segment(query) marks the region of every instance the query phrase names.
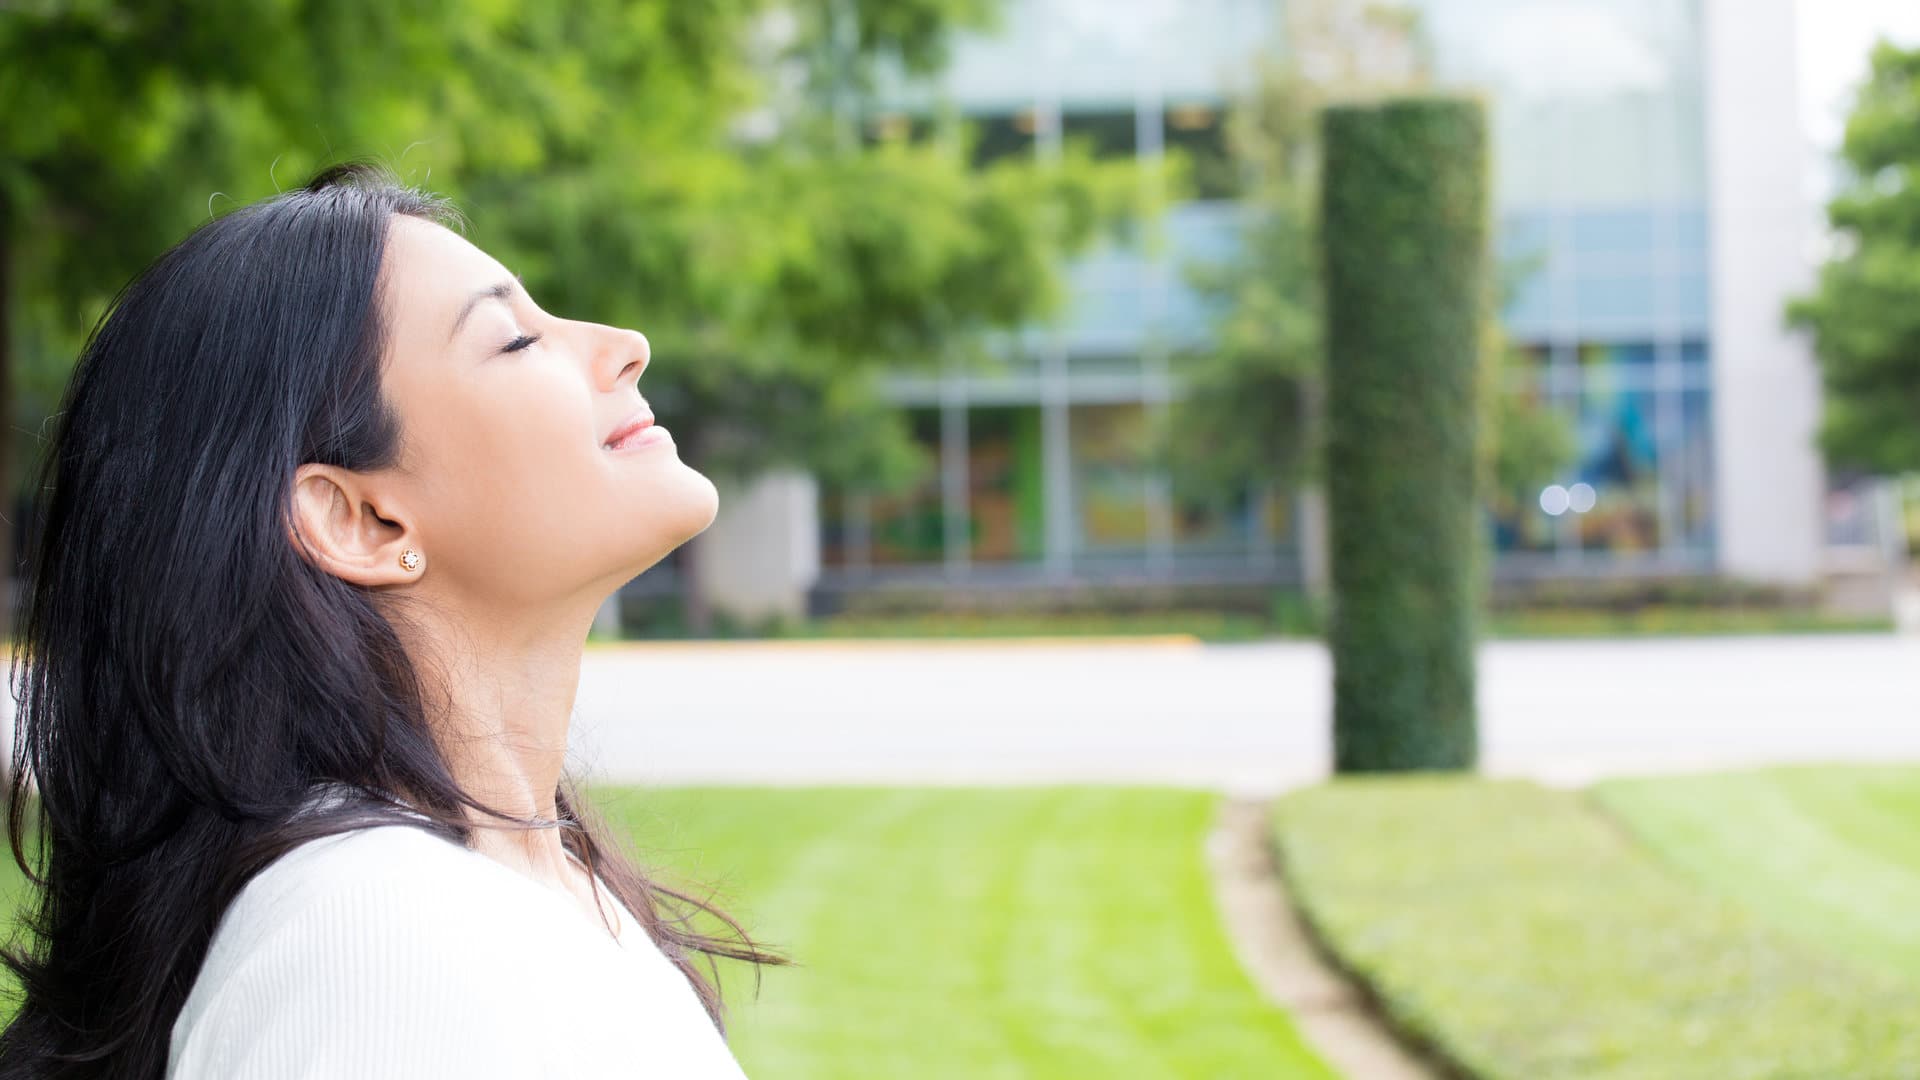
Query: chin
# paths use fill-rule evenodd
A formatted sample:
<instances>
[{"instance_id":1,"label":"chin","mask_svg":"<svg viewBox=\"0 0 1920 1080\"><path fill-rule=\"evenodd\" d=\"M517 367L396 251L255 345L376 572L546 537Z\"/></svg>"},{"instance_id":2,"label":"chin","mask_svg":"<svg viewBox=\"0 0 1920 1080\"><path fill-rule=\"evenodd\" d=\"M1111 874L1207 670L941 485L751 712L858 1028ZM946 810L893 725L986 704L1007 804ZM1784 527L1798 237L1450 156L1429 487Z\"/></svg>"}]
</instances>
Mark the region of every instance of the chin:
<instances>
[{"instance_id":1,"label":"chin","mask_svg":"<svg viewBox=\"0 0 1920 1080\"><path fill-rule=\"evenodd\" d=\"M704 486L709 494L705 504L706 508L704 513L700 517L699 531L704 531L716 518L719 505L719 498L717 490L714 485L703 476Z\"/></svg>"},{"instance_id":2,"label":"chin","mask_svg":"<svg viewBox=\"0 0 1920 1080\"><path fill-rule=\"evenodd\" d=\"M716 518L719 505L719 495L716 487L710 479L691 467L686 467L685 517L681 520L685 522L683 542L706 530Z\"/></svg>"}]
</instances>

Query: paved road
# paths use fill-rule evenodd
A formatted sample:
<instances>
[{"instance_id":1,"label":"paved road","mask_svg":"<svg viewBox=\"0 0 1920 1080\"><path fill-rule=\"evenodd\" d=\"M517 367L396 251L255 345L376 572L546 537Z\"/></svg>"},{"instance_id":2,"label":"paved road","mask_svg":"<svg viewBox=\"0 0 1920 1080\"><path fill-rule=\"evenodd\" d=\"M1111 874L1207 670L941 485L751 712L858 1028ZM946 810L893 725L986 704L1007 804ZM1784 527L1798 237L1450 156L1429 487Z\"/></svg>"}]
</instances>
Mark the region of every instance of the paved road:
<instances>
[{"instance_id":1,"label":"paved road","mask_svg":"<svg viewBox=\"0 0 1920 1080\"><path fill-rule=\"evenodd\" d=\"M661 644L589 650L575 712L574 762L592 774L630 782L875 783L1132 782L1200 785L1247 793L1269 792L1324 776L1329 762L1330 661L1316 643L858 645L804 642L730 645ZM1574 784L1605 775L1799 761L1920 761L1920 637L1870 636L1488 643L1480 668L1484 771Z\"/></svg>"}]
</instances>

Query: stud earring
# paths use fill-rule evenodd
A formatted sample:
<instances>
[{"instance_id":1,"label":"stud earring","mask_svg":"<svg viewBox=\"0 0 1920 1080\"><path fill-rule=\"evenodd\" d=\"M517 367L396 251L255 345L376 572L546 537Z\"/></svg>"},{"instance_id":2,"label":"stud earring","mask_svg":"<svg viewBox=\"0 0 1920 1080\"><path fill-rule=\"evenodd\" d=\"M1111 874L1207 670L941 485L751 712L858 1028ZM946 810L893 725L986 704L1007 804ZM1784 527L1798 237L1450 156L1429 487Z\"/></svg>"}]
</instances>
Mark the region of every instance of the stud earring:
<instances>
[{"instance_id":1,"label":"stud earring","mask_svg":"<svg viewBox=\"0 0 1920 1080\"><path fill-rule=\"evenodd\" d=\"M399 556L400 565L405 569L412 571L418 569L422 560L420 554L412 549L405 549Z\"/></svg>"}]
</instances>

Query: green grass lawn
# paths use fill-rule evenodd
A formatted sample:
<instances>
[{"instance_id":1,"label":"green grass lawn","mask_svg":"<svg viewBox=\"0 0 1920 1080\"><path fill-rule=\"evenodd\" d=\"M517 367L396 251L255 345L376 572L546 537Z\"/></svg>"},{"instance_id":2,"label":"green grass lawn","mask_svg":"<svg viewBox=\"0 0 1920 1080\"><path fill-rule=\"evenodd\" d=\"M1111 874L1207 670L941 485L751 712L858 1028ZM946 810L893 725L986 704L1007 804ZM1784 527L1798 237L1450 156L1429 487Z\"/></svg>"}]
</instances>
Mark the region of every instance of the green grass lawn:
<instances>
[{"instance_id":1,"label":"green grass lawn","mask_svg":"<svg viewBox=\"0 0 1920 1080\"><path fill-rule=\"evenodd\" d=\"M1920 1077L1920 981L1862 959L1874 939L1903 943L1916 910L1899 890L1912 888L1914 834L1920 830L1912 776L1837 773L1753 782L1803 795L1802 810L1750 817L1770 797L1734 778L1612 786L1598 798L1521 783L1421 776L1346 780L1288 795L1275 808L1276 840L1297 900L1342 962L1372 985L1390 1016L1470 1074L1490 1080ZM1837 911L1846 923L1825 936L1790 929ZM1599 806L1633 808L1631 830ZM1791 851L1755 855L1775 841Z\"/></svg>"},{"instance_id":2,"label":"green grass lawn","mask_svg":"<svg viewBox=\"0 0 1920 1080\"><path fill-rule=\"evenodd\" d=\"M1863 963L1875 965L1920 982L1920 767L1795 767L1710 775L1610 781L1595 788L1596 801L1680 874L1741 903L1791 933Z\"/></svg>"},{"instance_id":3,"label":"green grass lawn","mask_svg":"<svg viewBox=\"0 0 1920 1080\"><path fill-rule=\"evenodd\" d=\"M893 1078L992 1080L1023 1078L1327 1078L1333 1075L1303 1048L1286 1014L1262 1000L1229 951L1205 869L1203 843L1217 803L1212 794L1162 789L602 789L595 803L635 836L647 859L677 875L717 886L724 906L762 942L795 956L801 966L766 969L757 1001L750 969L722 962L734 1050L754 1080ZM17 872L0 877L0 892L17 885Z\"/></svg>"},{"instance_id":4,"label":"green grass lawn","mask_svg":"<svg viewBox=\"0 0 1920 1080\"><path fill-rule=\"evenodd\" d=\"M1303 1047L1285 1014L1264 1003L1229 951L1206 874L1203 845L1217 797L1199 792L1092 787L1044 789L673 789L621 792L600 801L674 867L726 887L732 913L804 966L767 969L757 1002L745 970L725 965L736 1053L755 1080L826 1078L1331 1077Z\"/></svg>"}]
</instances>

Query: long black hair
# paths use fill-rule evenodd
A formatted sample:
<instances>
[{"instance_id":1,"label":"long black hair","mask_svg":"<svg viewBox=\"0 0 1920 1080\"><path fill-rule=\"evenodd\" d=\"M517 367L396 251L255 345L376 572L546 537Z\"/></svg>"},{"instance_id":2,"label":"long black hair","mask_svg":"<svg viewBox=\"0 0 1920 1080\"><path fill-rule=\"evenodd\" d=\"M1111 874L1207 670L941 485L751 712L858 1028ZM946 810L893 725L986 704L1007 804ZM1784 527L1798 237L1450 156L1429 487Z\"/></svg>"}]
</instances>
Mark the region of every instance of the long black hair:
<instances>
[{"instance_id":1,"label":"long black hair","mask_svg":"<svg viewBox=\"0 0 1920 1080\"><path fill-rule=\"evenodd\" d=\"M13 657L18 705L8 797L8 834L14 858L35 887L18 942L0 957L20 982L17 1013L0 1038L0 1077L162 1077L172 1029L226 906L259 870L304 841L374 824L410 824L464 845L472 836L468 808L517 828L560 827L565 847L601 877L696 988L716 1026L725 1030L715 957L783 964L707 901L649 879L564 776L556 795L557 822L515 817L479 803L457 784L427 725L429 685L400 644L392 599L319 570L293 548L293 472L303 461L374 471L395 462L402 429L380 386L387 323L378 284L390 218L402 213L465 231L465 219L448 200L401 184L383 164L354 160L325 169L304 185L206 221L128 284L93 330L71 376L38 477ZM318 784L363 795L300 814ZM726 924L724 934L695 928L702 912Z\"/></svg>"}]
</instances>

